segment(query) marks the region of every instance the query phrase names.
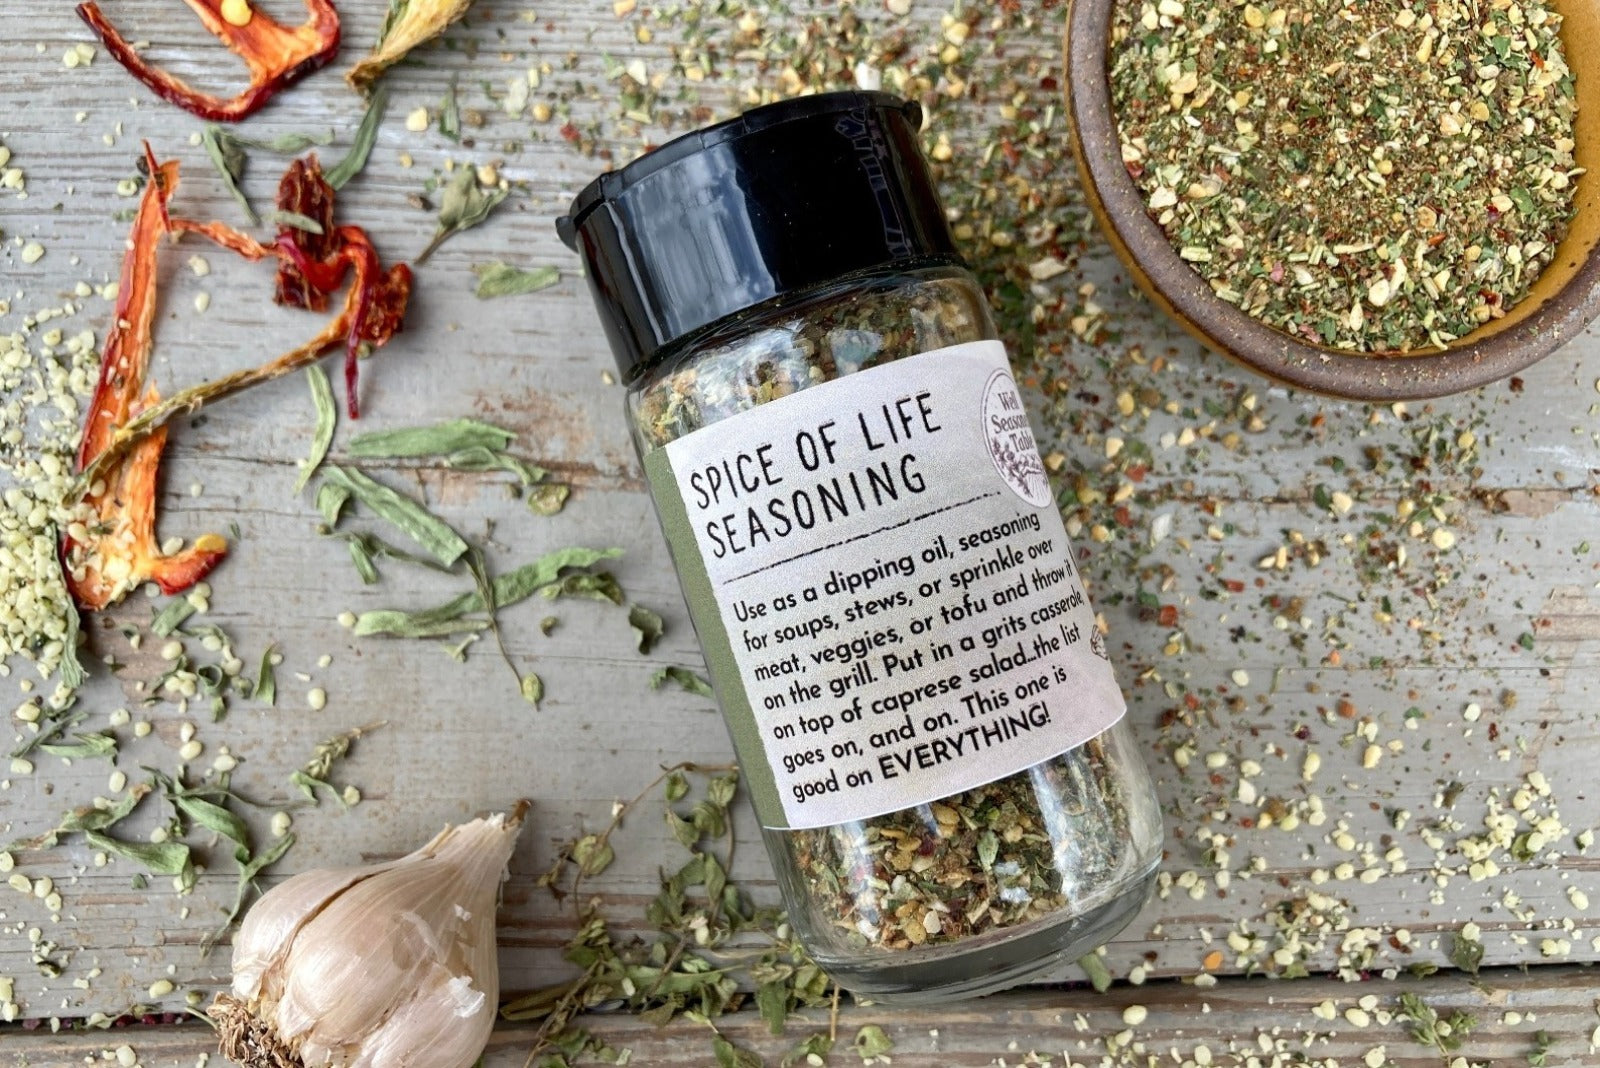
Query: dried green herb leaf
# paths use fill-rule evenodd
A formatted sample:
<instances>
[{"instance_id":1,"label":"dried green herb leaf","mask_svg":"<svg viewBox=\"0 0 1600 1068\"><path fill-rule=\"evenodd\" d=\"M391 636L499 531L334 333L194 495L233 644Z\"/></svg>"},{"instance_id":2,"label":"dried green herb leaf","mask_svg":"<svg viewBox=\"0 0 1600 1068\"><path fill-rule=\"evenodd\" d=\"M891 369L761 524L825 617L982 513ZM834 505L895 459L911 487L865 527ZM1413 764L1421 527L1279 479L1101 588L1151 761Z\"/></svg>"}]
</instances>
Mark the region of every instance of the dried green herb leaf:
<instances>
[{"instance_id":1,"label":"dried green herb leaf","mask_svg":"<svg viewBox=\"0 0 1600 1068\"><path fill-rule=\"evenodd\" d=\"M359 553L367 562L375 564L378 560L389 559L441 573L451 573L452 569L442 565L432 558L402 550L376 535L367 532L329 531L324 536L348 543L353 558Z\"/></svg>"},{"instance_id":2,"label":"dried green herb leaf","mask_svg":"<svg viewBox=\"0 0 1600 1068\"><path fill-rule=\"evenodd\" d=\"M42 743L37 747L41 751L64 759L93 759L98 758L115 759L118 751L116 739L108 733L74 734L74 741L69 743Z\"/></svg>"},{"instance_id":3,"label":"dried green herb leaf","mask_svg":"<svg viewBox=\"0 0 1600 1068\"><path fill-rule=\"evenodd\" d=\"M812 1058L824 1061L832 1050L835 1041L825 1032L817 1032L798 1043L787 1052L780 1063L781 1068L793 1068L798 1065L808 1065L813 1063Z\"/></svg>"},{"instance_id":4,"label":"dried green herb leaf","mask_svg":"<svg viewBox=\"0 0 1600 1068\"><path fill-rule=\"evenodd\" d=\"M371 97L368 107L356 132L353 144L347 155L325 173L324 178L336 192L364 168L372 150L387 102L387 91L380 87Z\"/></svg>"},{"instance_id":5,"label":"dried green herb leaf","mask_svg":"<svg viewBox=\"0 0 1600 1068\"><path fill-rule=\"evenodd\" d=\"M669 681L677 683L682 689L698 696L707 697L714 697L714 691L708 682L696 673L686 668L673 665L660 668L651 676L650 685L652 689L659 689Z\"/></svg>"},{"instance_id":6,"label":"dried green herb leaf","mask_svg":"<svg viewBox=\"0 0 1600 1068\"><path fill-rule=\"evenodd\" d=\"M473 447L452 453L445 458L446 465L457 470L476 472L504 471L515 475L524 488L532 486L547 476L548 472L542 468L527 463L508 453L484 447Z\"/></svg>"},{"instance_id":7,"label":"dried green herb leaf","mask_svg":"<svg viewBox=\"0 0 1600 1068\"><path fill-rule=\"evenodd\" d=\"M1451 939L1450 961L1459 969L1474 975L1478 974L1484 954L1484 946L1481 941L1466 938L1457 932Z\"/></svg>"},{"instance_id":8,"label":"dried green herb leaf","mask_svg":"<svg viewBox=\"0 0 1600 1068\"><path fill-rule=\"evenodd\" d=\"M184 597L180 596L170 601L158 612L154 614L150 629L153 634L160 637L169 637L187 620L195 614L196 608Z\"/></svg>"},{"instance_id":9,"label":"dried green herb leaf","mask_svg":"<svg viewBox=\"0 0 1600 1068\"><path fill-rule=\"evenodd\" d=\"M670 830L677 841L686 848L691 848L699 841L701 834L694 824L683 818L671 809L666 809L665 818Z\"/></svg>"},{"instance_id":10,"label":"dried green herb leaf","mask_svg":"<svg viewBox=\"0 0 1600 1068\"><path fill-rule=\"evenodd\" d=\"M738 774L726 774L714 777L707 784L707 800L712 804L725 809L731 804L736 794L738 785Z\"/></svg>"},{"instance_id":11,"label":"dried green herb leaf","mask_svg":"<svg viewBox=\"0 0 1600 1068\"><path fill-rule=\"evenodd\" d=\"M613 862L615 858L614 850L603 836L590 834L581 838L573 845L572 858L585 876L595 876L607 869Z\"/></svg>"},{"instance_id":12,"label":"dried green herb leaf","mask_svg":"<svg viewBox=\"0 0 1600 1068\"><path fill-rule=\"evenodd\" d=\"M888 1054L893 1048L893 1042L879 1025L866 1025L858 1031L853 1043L856 1052L865 1060Z\"/></svg>"},{"instance_id":13,"label":"dried green herb leaf","mask_svg":"<svg viewBox=\"0 0 1600 1068\"><path fill-rule=\"evenodd\" d=\"M284 226L317 235L324 235L324 228L319 221L301 213L278 209L270 213L268 217L270 221L280 226Z\"/></svg>"},{"instance_id":14,"label":"dried green herb leaf","mask_svg":"<svg viewBox=\"0 0 1600 1068\"><path fill-rule=\"evenodd\" d=\"M69 690L76 691L86 682L87 674L79 658L80 620L76 604L69 595L63 598L63 609L66 625L59 668L60 682ZM63 577L63 590L66 583Z\"/></svg>"},{"instance_id":15,"label":"dried green herb leaf","mask_svg":"<svg viewBox=\"0 0 1600 1068\"><path fill-rule=\"evenodd\" d=\"M202 134L202 145L228 192L239 205L248 225L255 226L260 221L250 202L238 184L247 165L248 158L239 141L214 124L208 124Z\"/></svg>"},{"instance_id":16,"label":"dried green herb leaf","mask_svg":"<svg viewBox=\"0 0 1600 1068\"><path fill-rule=\"evenodd\" d=\"M242 883L253 880L258 874L282 858L295 843L295 835L287 834L276 840L260 853L255 855L241 868L240 875Z\"/></svg>"},{"instance_id":17,"label":"dried green herb leaf","mask_svg":"<svg viewBox=\"0 0 1600 1068\"><path fill-rule=\"evenodd\" d=\"M480 299L487 299L528 294L548 288L558 283L560 279L560 272L556 267L548 266L531 269L519 268L500 261L473 266L473 270L478 277L478 283L475 294Z\"/></svg>"},{"instance_id":18,"label":"dried green herb leaf","mask_svg":"<svg viewBox=\"0 0 1600 1068\"><path fill-rule=\"evenodd\" d=\"M1102 957L1097 953L1091 952L1078 959L1077 963L1084 972L1096 992L1103 993L1110 989L1113 979Z\"/></svg>"},{"instance_id":19,"label":"dried green herb leaf","mask_svg":"<svg viewBox=\"0 0 1600 1068\"><path fill-rule=\"evenodd\" d=\"M460 142L460 113L457 92L457 77L453 74L442 101L438 121L438 127L440 134L450 140Z\"/></svg>"},{"instance_id":20,"label":"dried green herb leaf","mask_svg":"<svg viewBox=\"0 0 1600 1068\"><path fill-rule=\"evenodd\" d=\"M351 499L351 493L341 485L325 482L319 485L315 504L329 527L337 526L340 521L344 507Z\"/></svg>"},{"instance_id":21,"label":"dried green herb leaf","mask_svg":"<svg viewBox=\"0 0 1600 1068\"><path fill-rule=\"evenodd\" d=\"M530 511L542 516L553 516L562 510L570 495L570 487L564 484L546 483L533 488L526 499Z\"/></svg>"},{"instance_id":22,"label":"dried green herb leaf","mask_svg":"<svg viewBox=\"0 0 1600 1068\"><path fill-rule=\"evenodd\" d=\"M200 797L181 793L168 796L176 808L194 824L221 836L239 846L248 849L249 833L242 819L236 814L222 806Z\"/></svg>"},{"instance_id":23,"label":"dried green herb leaf","mask_svg":"<svg viewBox=\"0 0 1600 1068\"><path fill-rule=\"evenodd\" d=\"M530 705L537 708L544 695L544 686L542 680L537 674L529 673L522 677L520 685L521 694L524 700Z\"/></svg>"},{"instance_id":24,"label":"dried green herb leaf","mask_svg":"<svg viewBox=\"0 0 1600 1068\"><path fill-rule=\"evenodd\" d=\"M435 608L421 612L379 611L364 613L358 618L355 628L356 635L391 634L397 636L440 636L487 627L487 621L464 620L468 614L485 610L484 597L474 590ZM589 567L601 561L621 556L621 549L596 550L574 547L554 551L527 565L495 577L492 586L496 607L503 608L517 604L554 582L570 569Z\"/></svg>"},{"instance_id":25,"label":"dried green herb leaf","mask_svg":"<svg viewBox=\"0 0 1600 1068\"><path fill-rule=\"evenodd\" d=\"M1548 1061L1548 1056L1554 1042L1546 1030L1538 1030L1534 1036L1534 1047L1529 1053L1527 1058L1530 1068L1546 1068Z\"/></svg>"},{"instance_id":26,"label":"dried green herb leaf","mask_svg":"<svg viewBox=\"0 0 1600 1068\"><path fill-rule=\"evenodd\" d=\"M309 148L329 145L333 142L334 136L331 130L316 134L307 134L292 132L272 138L256 138L246 137L230 131L222 130L222 137L236 144L260 149L282 155L297 155Z\"/></svg>"},{"instance_id":27,"label":"dried green herb leaf","mask_svg":"<svg viewBox=\"0 0 1600 1068\"><path fill-rule=\"evenodd\" d=\"M757 990L756 1001L759 1012L774 1036L783 1034L789 1009L790 997L790 988L788 983L782 980L774 980L760 985Z\"/></svg>"},{"instance_id":28,"label":"dried green herb leaf","mask_svg":"<svg viewBox=\"0 0 1600 1068\"><path fill-rule=\"evenodd\" d=\"M150 782L135 784L122 799L103 809L91 806L75 810L66 814L52 834L63 834L92 831L105 831L131 814L141 801L155 789Z\"/></svg>"},{"instance_id":29,"label":"dried green herb leaf","mask_svg":"<svg viewBox=\"0 0 1600 1068\"><path fill-rule=\"evenodd\" d=\"M503 450L516 440L515 433L485 422L464 418L428 426L401 428L360 434L349 442L349 455L361 458L386 459L446 456L480 448L496 452Z\"/></svg>"},{"instance_id":30,"label":"dried green herb leaf","mask_svg":"<svg viewBox=\"0 0 1600 1068\"><path fill-rule=\"evenodd\" d=\"M759 1055L751 1051L734 1045L721 1035L716 1033L713 1037L713 1052L719 1068L763 1068L763 1062Z\"/></svg>"},{"instance_id":31,"label":"dried green herb leaf","mask_svg":"<svg viewBox=\"0 0 1600 1068\"><path fill-rule=\"evenodd\" d=\"M361 538L350 538L347 542L347 546L353 565L362 581L366 585L376 584L379 580L379 575L370 552Z\"/></svg>"},{"instance_id":32,"label":"dried green herb leaf","mask_svg":"<svg viewBox=\"0 0 1600 1068\"><path fill-rule=\"evenodd\" d=\"M497 206L509 196L509 189L503 188L484 189L477 183L477 168L469 164L458 167L450 182L443 188L440 210L435 235L415 260L418 265L424 263L440 245L450 237L483 223Z\"/></svg>"},{"instance_id":33,"label":"dried green herb leaf","mask_svg":"<svg viewBox=\"0 0 1600 1068\"><path fill-rule=\"evenodd\" d=\"M468 549L467 543L447 524L416 501L354 469L332 465L327 468L326 477L328 482L348 490L360 503L404 533L446 567L454 564Z\"/></svg>"},{"instance_id":34,"label":"dried green herb leaf","mask_svg":"<svg viewBox=\"0 0 1600 1068\"><path fill-rule=\"evenodd\" d=\"M664 785L664 796L669 803L679 801L688 794L690 788L688 780L681 770L675 770L668 773Z\"/></svg>"},{"instance_id":35,"label":"dried green herb leaf","mask_svg":"<svg viewBox=\"0 0 1600 1068\"><path fill-rule=\"evenodd\" d=\"M276 691L275 674L272 659L277 645L271 644L262 654L256 679L252 691L253 698L270 706L275 706Z\"/></svg>"},{"instance_id":36,"label":"dried green herb leaf","mask_svg":"<svg viewBox=\"0 0 1600 1068\"><path fill-rule=\"evenodd\" d=\"M641 605L633 604L629 611L629 621L635 635L638 651L642 654L648 655L664 634L664 622L659 614Z\"/></svg>"},{"instance_id":37,"label":"dried green herb leaf","mask_svg":"<svg viewBox=\"0 0 1600 1068\"><path fill-rule=\"evenodd\" d=\"M563 597L574 597L608 602L620 606L624 599L624 594L617 580L608 572L570 574L556 582L543 587L540 591L545 598L552 600Z\"/></svg>"},{"instance_id":38,"label":"dried green herb leaf","mask_svg":"<svg viewBox=\"0 0 1600 1068\"><path fill-rule=\"evenodd\" d=\"M294 486L294 492L298 495L304 488L313 474L325 460L333 440L337 423L337 406L330 381L325 371L318 365L311 365L305 370L316 413L316 424L310 452L303 464ZM337 519L330 519L331 524Z\"/></svg>"},{"instance_id":39,"label":"dried green herb leaf","mask_svg":"<svg viewBox=\"0 0 1600 1068\"><path fill-rule=\"evenodd\" d=\"M193 875L189 847L183 843L170 841L159 843L123 841L95 831L86 831L85 840L90 847L131 860L141 865L152 874L171 876Z\"/></svg>"}]
</instances>

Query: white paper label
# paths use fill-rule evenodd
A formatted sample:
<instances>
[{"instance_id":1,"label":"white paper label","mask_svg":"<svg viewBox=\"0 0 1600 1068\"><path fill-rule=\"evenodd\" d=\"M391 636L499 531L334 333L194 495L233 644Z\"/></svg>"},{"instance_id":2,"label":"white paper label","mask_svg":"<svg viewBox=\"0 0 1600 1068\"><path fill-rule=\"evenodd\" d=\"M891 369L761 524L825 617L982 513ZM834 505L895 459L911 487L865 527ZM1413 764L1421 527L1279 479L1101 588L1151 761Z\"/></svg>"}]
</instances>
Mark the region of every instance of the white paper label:
<instances>
[{"instance_id":1,"label":"white paper label","mask_svg":"<svg viewBox=\"0 0 1600 1068\"><path fill-rule=\"evenodd\" d=\"M819 385L696 431L665 448L779 795L787 827L808 828L865 818L925 803L1005 777L1080 745L1115 724L1125 710L1002 344L988 340L929 352Z\"/></svg>"}]
</instances>

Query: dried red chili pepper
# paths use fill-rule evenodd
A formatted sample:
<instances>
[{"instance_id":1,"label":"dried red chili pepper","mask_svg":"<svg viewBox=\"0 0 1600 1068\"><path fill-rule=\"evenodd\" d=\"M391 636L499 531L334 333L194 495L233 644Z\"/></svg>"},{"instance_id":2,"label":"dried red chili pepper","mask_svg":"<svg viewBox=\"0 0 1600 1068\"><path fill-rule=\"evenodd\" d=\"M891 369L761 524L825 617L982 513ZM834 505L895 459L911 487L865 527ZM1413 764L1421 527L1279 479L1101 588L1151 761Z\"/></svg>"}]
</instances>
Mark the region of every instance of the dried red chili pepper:
<instances>
[{"instance_id":1,"label":"dried red chili pepper","mask_svg":"<svg viewBox=\"0 0 1600 1068\"><path fill-rule=\"evenodd\" d=\"M340 46L340 19L329 0L304 0L310 18L302 25L289 29L258 10L249 9L249 19L242 25L234 25L222 16L223 0L184 0L211 33L248 65L250 87L229 100L198 92L169 72L150 66L106 19L97 4L91 1L79 5L77 12L99 37L111 55L136 78L158 95L207 121L240 121L255 112L280 90L332 61Z\"/></svg>"},{"instance_id":2,"label":"dried red chili pepper","mask_svg":"<svg viewBox=\"0 0 1600 1068\"><path fill-rule=\"evenodd\" d=\"M118 463L100 472L84 498L95 517L87 542L79 544L69 538L62 544L69 586L79 605L90 610L104 607L138 584L153 580L167 593L178 592L203 578L226 554L226 543L214 533L201 536L192 547L169 557L161 552L155 537L155 488L166 431L160 430L132 445ZM107 449L117 427L127 422L139 403L154 404L158 399L154 390L145 391L156 297L156 257L163 239L171 230L166 204L179 180L175 161L157 167L151 158L149 180L136 217L131 240L122 265L114 320L106 338L99 378L92 398L77 460L80 470L88 466Z\"/></svg>"},{"instance_id":3,"label":"dried red chili pepper","mask_svg":"<svg viewBox=\"0 0 1600 1068\"><path fill-rule=\"evenodd\" d=\"M155 580L167 594L177 592L204 577L227 552L221 537L206 534L189 552L163 557L154 541L155 480L167 424L174 416L304 366L342 346L346 349L347 406L356 417L357 360L362 343L380 346L401 329L413 279L404 263L385 270L366 233L356 226L331 227L333 196L314 157L293 163L280 184L279 207L312 206L329 223L323 236L287 227L270 246L219 222L203 223L169 216L166 205L179 180L177 163L157 164L146 145L150 183L142 201L122 273L115 324L107 338L100 377L88 415L78 459L88 503L98 516L88 543L63 540L69 586L82 608L104 608L138 583ZM350 278L341 312L309 341L265 364L179 391L164 400L145 388L155 297L155 257L163 235L197 233L250 260L278 259L278 303L318 309Z\"/></svg>"}]
</instances>

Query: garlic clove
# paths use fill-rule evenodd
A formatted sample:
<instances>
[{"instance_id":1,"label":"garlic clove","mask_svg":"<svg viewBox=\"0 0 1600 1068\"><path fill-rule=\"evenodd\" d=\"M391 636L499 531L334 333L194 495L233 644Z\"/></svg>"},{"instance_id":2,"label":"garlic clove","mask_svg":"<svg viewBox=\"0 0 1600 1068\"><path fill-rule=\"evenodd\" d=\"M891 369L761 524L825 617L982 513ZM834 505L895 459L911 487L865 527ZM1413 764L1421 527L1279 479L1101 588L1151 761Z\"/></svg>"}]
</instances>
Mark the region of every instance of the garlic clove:
<instances>
[{"instance_id":1,"label":"garlic clove","mask_svg":"<svg viewBox=\"0 0 1600 1068\"><path fill-rule=\"evenodd\" d=\"M497 997L491 998L467 977L440 975L444 982L433 982L364 1039L359 1054L345 1068L390 1068L402 1064L435 1068L470 1068L487 1043L496 1018Z\"/></svg>"},{"instance_id":2,"label":"garlic clove","mask_svg":"<svg viewBox=\"0 0 1600 1068\"><path fill-rule=\"evenodd\" d=\"M263 975L270 969L280 967L292 941L302 926L335 896L357 882L385 869L385 865L374 868L353 868L309 871L295 875L262 897L246 914L233 941L233 994L251 1001L260 993Z\"/></svg>"},{"instance_id":3,"label":"garlic clove","mask_svg":"<svg viewBox=\"0 0 1600 1068\"><path fill-rule=\"evenodd\" d=\"M521 801L509 816L497 815L444 830L424 847L396 861L363 869L307 873L274 888L247 914L236 949L234 990L210 1010L221 1034L224 1053L250 1068L338 1065L342 1068L469 1068L483 1049L493 1025L499 993L494 921L500 886L528 805Z\"/></svg>"}]
</instances>

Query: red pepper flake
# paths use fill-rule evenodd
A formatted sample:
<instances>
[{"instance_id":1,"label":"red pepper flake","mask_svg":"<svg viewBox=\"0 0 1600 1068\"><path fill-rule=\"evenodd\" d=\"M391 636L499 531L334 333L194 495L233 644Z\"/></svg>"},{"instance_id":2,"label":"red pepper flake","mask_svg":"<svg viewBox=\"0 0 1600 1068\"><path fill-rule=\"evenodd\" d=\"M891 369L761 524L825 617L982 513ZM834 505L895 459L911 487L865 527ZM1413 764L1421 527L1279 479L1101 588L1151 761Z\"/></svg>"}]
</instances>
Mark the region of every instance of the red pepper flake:
<instances>
[{"instance_id":1,"label":"red pepper flake","mask_svg":"<svg viewBox=\"0 0 1600 1068\"><path fill-rule=\"evenodd\" d=\"M205 120L237 122L254 113L276 93L330 62L340 48L340 18L329 0L304 0L310 17L303 25L289 29L255 8L244 25L235 25L222 17L223 0L184 0L210 32L246 63L250 76L250 87L229 100L198 92L174 75L148 64L106 18L93 0L77 7L78 16L96 33L114 59L157 95Z\"/></svg>"},{"instance_id":2,"label":"red pepper flake","mask_svg":"<svg viewBox=\"0 0 1600 1068\"><path fill-rule=\"evenodd\" d=\"M164 556L155 542L156 479L168 421L211 401L302 367L343 346L345 350L348 405L355 418L357 358L363 345L381 346L400 329L412 286L411 270L403 263L384 270L367 234L356 226L332 226L333 195L315 158L293 162L280 185L279 206L311 207L327 225L323 236L289 228L270 246L219 222L204 223L169 216L168 203L178 184L178 163L158 164L146 145L148 182L123 264L115 318L106 340L100 375L89 409L77 461L85 489L84 501L97 516L86 542L62 541L69 586L80 606L92 610L108 606L139 584L154 580L166 594L178 593L206 576L228 550L220 535L203 535L190 550ZM180 391L164 401L146 384L156 297L156 258L165 236L197 233L248 259L279 261L278 302L318 310L351 277L340 312L310 341L263 365Z\"/></svg>"}]
</instances>

